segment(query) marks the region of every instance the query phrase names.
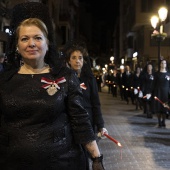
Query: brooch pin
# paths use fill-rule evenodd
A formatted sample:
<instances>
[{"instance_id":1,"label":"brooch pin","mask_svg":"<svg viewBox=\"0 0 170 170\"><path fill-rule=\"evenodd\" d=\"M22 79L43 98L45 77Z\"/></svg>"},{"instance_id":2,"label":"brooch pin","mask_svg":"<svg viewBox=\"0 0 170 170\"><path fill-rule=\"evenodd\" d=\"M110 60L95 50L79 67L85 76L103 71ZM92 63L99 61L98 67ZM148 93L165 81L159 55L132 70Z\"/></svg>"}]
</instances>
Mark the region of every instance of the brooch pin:
<instances>
[{"instance_id":1,"label":"brooch pin","mask_svg":"<svg viewBox=\"0 0 170 170\"><path fill-rule=\"evenodd\" d=\"M154 79L153 75L150 75L150 80L154 80Z\"/></svg>"},{"instance_id":2,"label":"brooch pin","mask_svg":"<svg viewBox=\"0 0 170 170\"><path fill-rule=\"evenodd\" d=\"M169 82L170 78L167 74L165 78L165 80L166 78Z\"/></svg>"},{"instance_id":3,"label":"brooch pin","mask_svg":"<svg viewBox=\"0 0 170 170\"><path fill-rule=\"evenodd\" d=\"M85 90L87 89L87 88L84 83L81 83L80 85L80 89L81 88Z\"/></svg>"},{"instance_id":4,"label":"brooch pin","mask_svg":"<svg viewBox=\"0 0 170 170\"><path fill-rule=\"evenodd\" d=\"M55 94L60 88L58 85L59 84L66 82L66 79L63 77L60 78L55 80L51 80L43 77L41 78L41 82L45 83L47 83L43 85L42 88L47 89L47 93L51 96Z\"/></svg>"}]
</instances>

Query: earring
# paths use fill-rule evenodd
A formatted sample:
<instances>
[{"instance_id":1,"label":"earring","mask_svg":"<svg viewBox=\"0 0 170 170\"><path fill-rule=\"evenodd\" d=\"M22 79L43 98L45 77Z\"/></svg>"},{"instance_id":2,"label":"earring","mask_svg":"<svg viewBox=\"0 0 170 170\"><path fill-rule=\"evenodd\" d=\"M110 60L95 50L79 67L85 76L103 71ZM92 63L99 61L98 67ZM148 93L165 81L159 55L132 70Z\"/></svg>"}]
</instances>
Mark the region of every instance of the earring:
<instances>
[{"instance_id":1,"label":"earring","mask_svg":"<svg viewBox=\"0 0 170 170\"><path fill-rule=\"evenodd\" d=\"M16 51L15 51L18 55L19 53L18 46L17 48L16 46Z\"/></svg>"}]
</instances>

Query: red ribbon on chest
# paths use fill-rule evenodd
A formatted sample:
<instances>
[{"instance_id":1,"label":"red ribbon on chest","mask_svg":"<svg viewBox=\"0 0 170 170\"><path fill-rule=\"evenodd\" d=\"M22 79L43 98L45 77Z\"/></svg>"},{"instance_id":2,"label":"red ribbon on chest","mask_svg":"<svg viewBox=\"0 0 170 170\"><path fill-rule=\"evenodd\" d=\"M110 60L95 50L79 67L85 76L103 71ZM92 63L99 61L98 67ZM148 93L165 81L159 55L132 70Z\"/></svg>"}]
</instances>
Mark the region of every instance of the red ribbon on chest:
<instances>
[{"instance_id":1,"label":"red ribbon on chest","mask_svg":"<svg viewBox=\"0 0 170 170\"><path fill-rule=\"evenodd\" d=\"M86 90L87 88L84 83L81 83L80 86L82 89Z\"/></svg>"},{"instance_id":2,"label":"red ribbon on chest","mask_svg":"<svg viewBox=\"0 0 170 170\"><path fill-rule=\"evenodd\" d=\"M59 89L61 88L57 85L65 82L66 82L66 79L63 77L60 78L55 80L51 80L44 77L42 77L41 80L41 82L45 83L47 83L43 85L42 88L47 89L51 86L55 86L58 90Z\"/></svg>"}]
</instances>

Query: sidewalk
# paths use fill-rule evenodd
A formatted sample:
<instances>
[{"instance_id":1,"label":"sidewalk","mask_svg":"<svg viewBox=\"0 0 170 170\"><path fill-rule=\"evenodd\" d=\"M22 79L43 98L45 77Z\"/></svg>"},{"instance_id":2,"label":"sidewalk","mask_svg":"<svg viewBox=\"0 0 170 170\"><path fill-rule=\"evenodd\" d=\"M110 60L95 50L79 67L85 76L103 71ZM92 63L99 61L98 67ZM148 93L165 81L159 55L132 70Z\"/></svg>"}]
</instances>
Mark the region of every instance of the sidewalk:
<instances>
[{"instance_id":1,"label":"sidewalk","mask_svg":"<svg viewBox=\"0 0 170 170\"><path fill-rule=\"evenodd\" d=\"M100 93L99 93L103 115L105 121L105 125L110 135L121 143L123 147L122 148L118 147L115 143L108 139L107 138L99 141L99 145L101 152L104 156L104 163L106 170L170 170L170 120L166 118L166 129L158 128L156 115L154 115L153 119L148 119L142 110L135 110L135 106L131 104L127 105L125 101L121 101L119 97L115 98L110 94L107 93L107 87L104 87Z\"/></svg>"}]
</instances>

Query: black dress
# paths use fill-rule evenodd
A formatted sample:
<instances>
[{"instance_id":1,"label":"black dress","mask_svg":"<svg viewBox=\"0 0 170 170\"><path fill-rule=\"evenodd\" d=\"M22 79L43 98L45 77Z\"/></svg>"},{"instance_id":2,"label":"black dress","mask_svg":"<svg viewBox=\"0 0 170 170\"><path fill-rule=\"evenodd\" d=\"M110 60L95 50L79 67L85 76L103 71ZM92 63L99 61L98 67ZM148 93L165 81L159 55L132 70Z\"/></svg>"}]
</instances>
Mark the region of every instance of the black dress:
<instances>
[{"instance_id":1,"label":"black dress","mask_svg":"<svg viewBox=\"0 0 170 170\"><path fill-rule=\"evenodd\" d=\"M33 76L29 75L14 73L16 74L6 73L5 80L0 82L0 114L1 118L0 135L0 170L65 170L69 168L71 170L85 170L85 159L83 151L80 144L85 144L95 139L92 127L91 127L88 115L82 104L82 90L80 89L79 82L75 74L72 74L70 70L64 68L58 75L53 76L49 73L43 74L37 74ZM55 94L50 96L45 89L41 87L46 83L41 82L42 76L50 80L55 80L64 77L66 82L58 84L60 88Z\"/></svg>"},{"instance_id":2,"label":"black dress","mask_svg":"<svg viewBox=\"0 0 170 170\"><path fill-rule=\"evenodd\" d=\"M143 96L145 96L148 94L151 94L151 97L149 99L145 98L147 97L143 98L144 104L144 113L148 114L147 115L147 117L152 117L151 114L154 113L154 106L153 108L154 100L153 92L154 86L154 74L152 74L144 73L142 76L141 87L142 93L143 91Z\"/></svg>"},{"instance_id":3,"label":"black dress","mask_svg":"<svg viewBox=\"0 0 170 170\"><path fill-rule=\"evenodd\" d=\"M133 89L137 89L138 91L138 93L136 94L134 94L134 98L136 107L136 111L138 108L138 106L141 110L143 105L142 104L142 100L139 96L139 92L141 89L141 73L139 76L136 74L134 74L133 81Z\"/></svg>"},{"instance_id":4,"label":"black dress","mask_svg":"<svg viewBox=\"0 0 170 170\"><path fill-rule=\"evenodd\" d=\"M168 95L169 97L170 91L170 73L166 72L166 73L161 72L157 72L155 75L154 92L154 98L155 96L159 98L163 103L168 102L169 99ZM159 101L155 100L154 108L156 113L165 113L166 115L167 109L168 108L163 107L163 106Z\"/></svg>"},{"instance_id":5,"label":"black dress","mask_svg":"<svg viewBox=\"0 0 170 170\"><path fill-rule=\"evenodd\" d=\"M133 73L129 72L129 73L124 72L122 75L122 85L124 86L123 91L124 89L124 98L128 105L129 101L129 99L128 99L130 96L132 104L134 103L133 88Z\"/></svg>"}]
</instances>

